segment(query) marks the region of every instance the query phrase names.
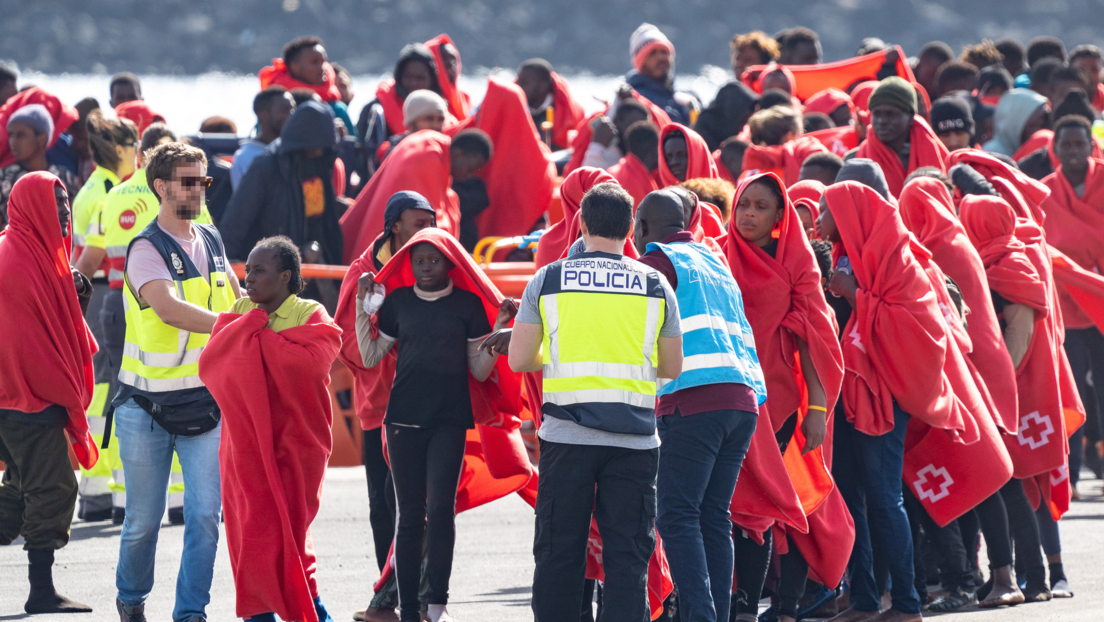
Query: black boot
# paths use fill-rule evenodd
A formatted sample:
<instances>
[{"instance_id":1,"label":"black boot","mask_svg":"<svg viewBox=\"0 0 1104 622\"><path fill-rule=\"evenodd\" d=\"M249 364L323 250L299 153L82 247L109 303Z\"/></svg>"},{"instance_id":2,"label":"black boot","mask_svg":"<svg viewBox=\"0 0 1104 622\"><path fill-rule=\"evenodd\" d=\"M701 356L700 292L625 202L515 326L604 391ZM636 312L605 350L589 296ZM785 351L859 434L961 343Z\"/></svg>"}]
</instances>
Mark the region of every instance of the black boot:
<instances>
[{"instance_id":1,"label":"black boot","mask_svg":"<svg viewBox=\"0 0 1104 622\"><path fill-rule=\"evenodd\" d=\"M113 525L122 525L125 519L125 508L113 507L112 512L112 521Z\"/></svg>"},{"instance_id":2,"label":"black boot","mask_svg":"<svg viewBox=\"0 0 1104 622\"><path fill-rule=\"evenodd\" d=\"M29 614L52 613L92 613L92 607L72 601L56 592L52 579L52 567L54 560L54 549L34 549L28 551L29 565L29 578L31 586L30 595L25 605L25 612Z\"/></svg>"}]
</instances>

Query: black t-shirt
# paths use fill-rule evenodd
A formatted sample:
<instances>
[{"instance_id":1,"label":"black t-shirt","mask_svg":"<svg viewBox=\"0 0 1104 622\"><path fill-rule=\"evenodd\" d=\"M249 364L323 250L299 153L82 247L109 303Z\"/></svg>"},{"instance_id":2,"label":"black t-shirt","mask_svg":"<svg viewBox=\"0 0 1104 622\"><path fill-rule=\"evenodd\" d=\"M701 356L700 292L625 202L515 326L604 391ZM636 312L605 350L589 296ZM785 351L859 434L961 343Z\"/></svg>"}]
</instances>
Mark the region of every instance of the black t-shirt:
<instances>
[{"instance_id":1,"label":"black t-shirt","mask_svg":"<svg viewBox=\"0 0 1104 622\"><path fill-rule=\"evenodd\" d=\"M481 299L473 293L457 288L447 296L431 301L419 299L411 286L389 292L378 314L378 327L382 333L397 340L398 355L396 373L384 423L420 427L444 425L472 428L474 424L468 381L469 377L467 351L468 340L487 336L491 330Z\"/></svg>"}]
</instances>

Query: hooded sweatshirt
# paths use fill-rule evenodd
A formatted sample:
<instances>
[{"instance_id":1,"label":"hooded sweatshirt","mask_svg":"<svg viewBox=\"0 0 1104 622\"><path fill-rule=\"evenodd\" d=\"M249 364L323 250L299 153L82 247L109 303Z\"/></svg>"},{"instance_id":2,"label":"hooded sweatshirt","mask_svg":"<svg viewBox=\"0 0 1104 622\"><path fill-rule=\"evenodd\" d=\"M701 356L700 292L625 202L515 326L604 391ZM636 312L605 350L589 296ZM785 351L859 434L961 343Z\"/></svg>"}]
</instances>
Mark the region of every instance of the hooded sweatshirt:
<instances>
[{"instance_id":1,"label":"hooded sweatshirt","mask_svg":"<svg viewBox=\"0 0 1104 622\"><path fill-rule=\"evenodd\" d=\"M984 150L1011 157L1019 148L1023 142L1022 135L1024 127L1031 116L1037 109L1048 101L1046 97L1032 90L1021 88L1009 91L1002 96L997 106L994 119L994 137L983 145Z\"/></svg>"},{"instance_id":2,"label":"hooded sweatshirt","mask_svg":"<svg viewBox=\"0 0 1104 622\"><path fill-rule=\"evenodd\" d=\"M342 237L339 221L339 207L333 185L333 169L337 154L338 139L332 109L319 102L310 101L299 106L286 123L279 138L257 156L237 187L219 225L229 258L244 260L258 240L275 235L286 235L300 248L310 241L318 241L322 247L324 264L342 264ZM320 157L306 158L302 152L307 149L324 149Z\"/></svg>"}]
</instances>

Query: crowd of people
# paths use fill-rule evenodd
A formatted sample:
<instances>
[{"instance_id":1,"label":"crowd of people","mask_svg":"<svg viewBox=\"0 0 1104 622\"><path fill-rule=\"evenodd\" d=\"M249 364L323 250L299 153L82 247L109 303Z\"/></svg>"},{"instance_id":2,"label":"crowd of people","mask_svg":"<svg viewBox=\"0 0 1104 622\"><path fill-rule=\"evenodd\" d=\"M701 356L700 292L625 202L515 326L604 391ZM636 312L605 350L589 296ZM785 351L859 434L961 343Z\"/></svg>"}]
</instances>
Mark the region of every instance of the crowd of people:
<instances>
[{"instance_id":1,"label":"crowd of people","mask_svg":"<svg viewBox=\"0 0 1104 622\"><path fill-rule=\"evenodd\" d=\"M1012 606L1074 596L1062 562L1060 525L1083 471L1104 472L1104 394L1091 380L1104 372L1104 154L1101 150L1104 51L1051 38L986 40L955 53L945 42L928 43L913 57L879 39L864 39L853 58L823 64L818 35L808 28L738 34L730 41L733 77L708 104L674 87L675 46L659 28L645 22L628 39L632 69L599 112L590 115L546 59L522 62L513 81L492 75L477 105L460 87L460 52L448 35L403 47L393 70L353 123L353 82L316 37L295 38L259 75L255 126L244 139L225 117L208 118L195 136L179 136L143 94L139 77L124 72L110 79L108 111L92 96L72 105L0 66L0 283L9 295L0 299L0 544L23 537L30 567L26 613L90 612L55 589L51 568L76 519L122 524L115 584L121 622L145 622L161 520L185 525L173 620L206 621L222 520L233 573L238 619L328 622L310 529L319 508L337 408L358 417L378 578L353 620L446 622L456 540L455 514L515 493L535 508L533 612L535 620L792 622L813 616L839 622L914 622L929 612ZM353 377L350 390L330 391L331 372L344 367ZM340 268L341 284L304 269L307 263ZM502 270L524 279L509 298ZM539 444L526 446L522 430L535 429Z\"/></svg>"}]
</instances>

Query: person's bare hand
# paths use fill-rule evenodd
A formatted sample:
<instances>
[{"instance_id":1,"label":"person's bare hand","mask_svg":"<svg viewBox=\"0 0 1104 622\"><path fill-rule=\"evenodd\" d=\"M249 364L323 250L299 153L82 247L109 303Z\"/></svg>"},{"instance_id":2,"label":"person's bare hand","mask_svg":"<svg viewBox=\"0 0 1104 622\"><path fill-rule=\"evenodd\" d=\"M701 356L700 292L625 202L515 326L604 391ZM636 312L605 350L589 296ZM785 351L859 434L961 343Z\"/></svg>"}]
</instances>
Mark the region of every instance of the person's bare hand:
<instances>
[{"instance_id":1,"label":"person's bare hand","mask_svg":"<svg viewBox=\"0 0 1104 622\"><path fill-rule=\"evenodd\" d=\"M72 276L74 280L74 284L75 290L78 296L85 294L85 283L83 275L79 271L74 268L71 269Z\"/></svg>"},{"instance_id":2,"label":"person's bare hand","mask_svg":"<svg viewBox=\"0 0 1104 622\"><path fill-rule=\"evenodd\" d=\"M828 286L829 291L847 300L853 304L858 287L857 280L853 274L847 274L841 271L837 270L832 273Z\"/></svg>"},{"instance_id":3,"label":"person's bare hand","mask_svg":"<svg viewBox=\"0 0 1104 622\"><path fill-rule=\"evenodd\" d=\"M374 273L370 272L365 272L358 278L358 286L357 299L362 302L365 297L372 289L375 283L374 279L375 277Z\"/></svg>"},{"instance_id":4,"label":"person's bare hand","mask_svg":"<svg viewBox=\"0 0 1104 622\"><path fill-rule=\"evenodd\" d=\"M819 410L809 409L801 425L802 433L806 439L805 446L802 451L802 455L809 453L822 445L826 437L826 412Z\"/></svg>"},{"instance_id":5,"label":"person's bare hand","mask_svg":"<svg viewBox=\"0 0 1104 622\"><path fill-rule=\"evenodd\" d=\"M617 129L612 120L604 116L597 119L596 125L593 134L592 142L595 142L607 147L609 146L617 135Z\"/></svg>"},{"instance_id":6,"label":"person's bare hand","mask_svg":"<svg viewBox=\"0 0 1104 622\"><path fill-rule=\"evenodd\" d=\"M619 100L623 101L633 97L633 90L631 86L626 83L622 83L617 92L616 95Z\"/></svg>"},{"instance_id":7,"label":"person's bare hand","mask_svg":"<svg viewBox=\"0 0 1104 622\"><path fill-rule=\"evenodd\" d=\"M496 319L495 328L500 329L505 328L518 312L518 306L515 300L511 298L505 298L500 307L499 313Z\"/></svg>"},{"instance_id":8,"label":"person's bare hand","mask_svg":"<svg viewBox=\"0 0 1104 622\"><path fill-rule=\"evenodd\" d=\"M512 335L512 329L501 329L495 331L480 344L479 349L484 350L492 354L509 354L509 347Z\"/></svg>"}]
</instances>

